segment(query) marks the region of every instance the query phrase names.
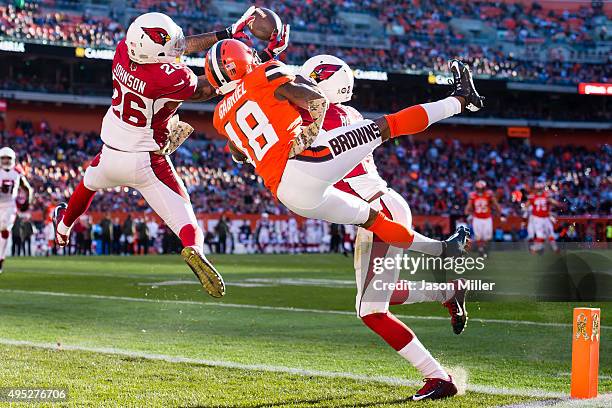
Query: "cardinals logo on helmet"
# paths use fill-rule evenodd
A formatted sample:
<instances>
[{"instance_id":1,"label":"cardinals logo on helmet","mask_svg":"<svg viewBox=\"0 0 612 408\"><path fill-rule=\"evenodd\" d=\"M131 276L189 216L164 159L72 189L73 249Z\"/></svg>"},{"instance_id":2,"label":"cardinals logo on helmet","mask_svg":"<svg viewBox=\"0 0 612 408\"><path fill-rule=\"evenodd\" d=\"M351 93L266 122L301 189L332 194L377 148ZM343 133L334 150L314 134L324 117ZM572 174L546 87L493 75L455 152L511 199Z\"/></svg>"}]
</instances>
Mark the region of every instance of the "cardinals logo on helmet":
<instances>
[{"instance_id":1,"label":"cardinals logo on helmet","mask_svg":"<svg viewBox=\"0 0 612 408\"><path fill-rule=\"evenodd\" d=\"M330 78L330 77L342 67L341 65L327 64L320 64L311 72L310 77L317 83Z\"/></svg>"},{"instance_id":2,"label":"cardinals logo on helmet","mask_svg":"<svg viewBox=\"0 0 612 408\"><path fill-rule=\"evenodd\" d=\"M162 28L155 27L151 28L142 27L143 30L148 37L155 43L164 46L171 38L167 32Z\"/></svg>"}]
</instances>

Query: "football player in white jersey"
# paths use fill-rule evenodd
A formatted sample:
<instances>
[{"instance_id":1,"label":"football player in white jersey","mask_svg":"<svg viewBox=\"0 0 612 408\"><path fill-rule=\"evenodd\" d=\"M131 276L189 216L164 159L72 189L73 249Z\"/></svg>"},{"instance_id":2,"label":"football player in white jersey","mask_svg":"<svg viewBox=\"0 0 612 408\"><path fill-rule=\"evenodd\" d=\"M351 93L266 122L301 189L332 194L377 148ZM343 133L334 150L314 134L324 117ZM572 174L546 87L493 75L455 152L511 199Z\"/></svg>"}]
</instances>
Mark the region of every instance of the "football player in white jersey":
<instances>
[{"instance_id":1,"label":"football player in white jersey","mask_svg":"<svg viewBox=\"0 0 612 408\"><path fill-rule=\"evenodd\" d=\"M20 205L19 210L26 211L33 198L33 190L20 168L16 164L16 155L13 149L9 147L4 147L0 149L0 215L0 273L2 273L4 260L8 249L8 242L17 213L17 201L19 189L25 190L27 197L26 201Z\"/></svg>"},{"instance_id":2,"label":"football player in white jersey","mask_svg":"<svg viewBox=\"0 0 612 408\"><path fill-rule=\"evenodd\" d=\"M462 332L468 319L465 307L465 289L460 289L457 280L453 285L454 289L442 291L438 290L398 291L378 289L374 282L395 283L399 277L400 269L387 267L382 275L373 271L375 258L385 257L392 258L402 254L404 250L386 244L371 232L363 228L358 228L355 245L355 257L354 262L357 286L356 309L359 318L372 330L380 336L404 358L410 362L426 379L425 385L413 396L414 400L446 398L457 394L457 389L451 377L406 325L389 312L389 304L410 304L422 302L439 302L450 311L452 328L457 335ZM352 99L354 81L353 72L342 59L330 55L318 55L305 62L299 72L300 76L314 81L330 103L321 129L327 131L362 120L362 115L355 109L344 104ZM378 173L371 153L363 161L336 184L336 188L369 202L373 208L383 211L390 218L410 227L413 223L410 207L402 196L390 188ZM446 241L441 242L423 236L414 231L415 239L409 250L435 256L444 256L448 247L462 245L469 235L463 227ZM440 115L444 108L442 101L421 105L428 115ZM307 124L312 121L305 111L302 123Z\"/></svg>"},{"instance_id":3,"label":"football player in white jersey","mask_svg":"<svg viewBox=\"0 0 612 408\"><path fill-rule=\"evenodd\" d=\"M205 51L219 40L247 36L242 31L254 18L255 7L251 7L235 24L221 31L185 37L180 27L169 17L161 13L147 13L137 17L127 30L126 38L118 43L112 65L113 90L112 103L102 121L101 138L105 145L86 170L84 178L74 191L68 204L60 204L54 211L55 238L59 247L67 246L72 225L88 208L97 190L126 186L138 190L149 204L181 240L184 247L181 255L211 296L220 297L225 294L225 286L221 276L203 254L203 233L199 227L186 189L168 157L189 135L193 129L187 124L179 121L176 112L183 101L202 101L212 98L217 93L204 76L198 76L185 64L177 61L184 54ZM271 39L264 54L271 58L288 46L288 30L284 30Z\"/></svg>"}]
</instances>

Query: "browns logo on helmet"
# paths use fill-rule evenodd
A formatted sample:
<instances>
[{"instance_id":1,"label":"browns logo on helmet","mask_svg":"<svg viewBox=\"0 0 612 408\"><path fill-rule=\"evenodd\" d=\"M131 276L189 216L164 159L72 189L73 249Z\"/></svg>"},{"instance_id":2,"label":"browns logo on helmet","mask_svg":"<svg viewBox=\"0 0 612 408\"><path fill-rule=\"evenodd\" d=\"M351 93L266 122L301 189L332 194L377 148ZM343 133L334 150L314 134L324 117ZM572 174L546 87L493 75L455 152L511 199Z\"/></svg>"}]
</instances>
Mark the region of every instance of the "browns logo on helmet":
<instances>
[{"instance_id":1,"label":"browns logo on helmet","mask_svg":"<svg viewBox=\"0 0 612 408\"><path fill-rule=\"evenodd\" d=\"M167 31L162 28L158 27L148 28L143 26L142 29L149 38L154 42L163 46L168 42L171 38Z\"/></svg>"}]
</instances>

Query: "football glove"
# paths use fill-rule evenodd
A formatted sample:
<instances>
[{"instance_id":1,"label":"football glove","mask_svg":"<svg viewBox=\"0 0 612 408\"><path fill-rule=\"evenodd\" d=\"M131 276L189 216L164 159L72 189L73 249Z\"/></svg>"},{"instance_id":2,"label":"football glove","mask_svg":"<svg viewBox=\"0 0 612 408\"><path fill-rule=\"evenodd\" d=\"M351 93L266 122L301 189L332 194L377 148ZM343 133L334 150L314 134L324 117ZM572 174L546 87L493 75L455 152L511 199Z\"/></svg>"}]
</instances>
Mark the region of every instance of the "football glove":
<instances>
[{"instance_id":1,"label":"football glove","mask_svg":"<svg viewBox=\"0 0 612 408\"><path fill-rule=\"evenodd\" d=\"M289 43L290 28L290 24L285 24L281 27L280 31L276 30L273 33L270 39L266 48L262 51L257 53L263 63L264 62L274 58L284 51L287 47Z\"/></svg>"},{"instance_id":2,"label":"football glove","mask_svg":"<svg viewBox=\"0 0 612 408\"><path fill-rule=\"evenodd\" d=\"M255 18L253 14L256 8L255 6L250 6L247 10L234 24L227 28L229 34L231 38L244 41L250 44L252 44L249 36L244 32L244 28L248 26Z\"/></svg>"},{"instance_id":3,"label":"football glove","mask_svg":"<svg viewBox=\"0 0 612 408\"><path fill-rule=\"evenodd\" d=\"M178 115L174 115L170 120L169 124L169 128L170 132L166 145L154 153L161 155L169 155L173 153L182 145L185 140L187 140L194 130L192 126L185 122L180 121Z\"/></svg>"}]
</instances>

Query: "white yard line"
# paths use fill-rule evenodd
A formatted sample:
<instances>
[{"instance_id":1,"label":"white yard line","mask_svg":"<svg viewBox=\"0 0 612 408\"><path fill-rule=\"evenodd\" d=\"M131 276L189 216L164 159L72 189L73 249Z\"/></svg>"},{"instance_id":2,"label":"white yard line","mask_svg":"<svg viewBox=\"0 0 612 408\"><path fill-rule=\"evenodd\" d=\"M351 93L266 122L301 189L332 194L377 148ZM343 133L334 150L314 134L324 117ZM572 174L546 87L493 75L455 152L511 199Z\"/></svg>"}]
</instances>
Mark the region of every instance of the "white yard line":
<instances>
[{"instance_id":1,"label":"white yard line","mask_svg":"<svg viewBox=\"0 0 612 408\"><path fill-rule=\"evenodd\" d=\"M206 302L183 300L169 300L116 296L73 293L42 291L32 291L12 289L0 289L0 293L28 294L33 295L65 297L97 299L104 300L113 300L135 302L177 304L195 305L206 306L249 309L279 311L303 313L330 314L355 316L355 312L333 310L313 309L260 305L223 303L219 302ZM546 322L537 322L521 320L487 319L471 318L470 322L477 322L487 324L502 324L568 328L573 326L571 324ZM406 319L417 320L448 320L448 317L432 316L420 316L396 314L397 317ZM601 329L611 330L612 326L601 326Z\"/></svg>"},{"instance_id":2,"label":"white yard line","mask_svg":"<svg viewBox=\"0 0 612 408\"><path fill-rule=\"evenodd\" d=\"M371 376L347 372L324 371L263 364L247 364L228 361L201 359L121 349L112 347L98 347L82 345L73 345L38 342L0 338L0 344L11 346L23 346L54 350L84 351L89 352L115 355L174 363L200 364L208 366L255 371L282 373L311 377L343 378L358 381L375 382L399 386L420 386L422 382L395 377L379 376ZM467 386L467 390L479 393L495 395L506 395L545 398L562 398L566 396L562 393L537 389L513 388L502 388L483 385L472 384Z\"/></svg>"},{"instance_id":3,"label":"white yard line","mask_svg":"<svg viewBox=\"0 0 612 408\"><path fill-rule=\"evenodd\" d=\"M612 394L603 394L596 398L586 400L574 399L569 399L567 396L561 399L552 399L541 401L537 401L521 403L500 406L497 408L543 408L547 407L560 408L608 408L612 406Z\"/></svg>"}]
</instances>

